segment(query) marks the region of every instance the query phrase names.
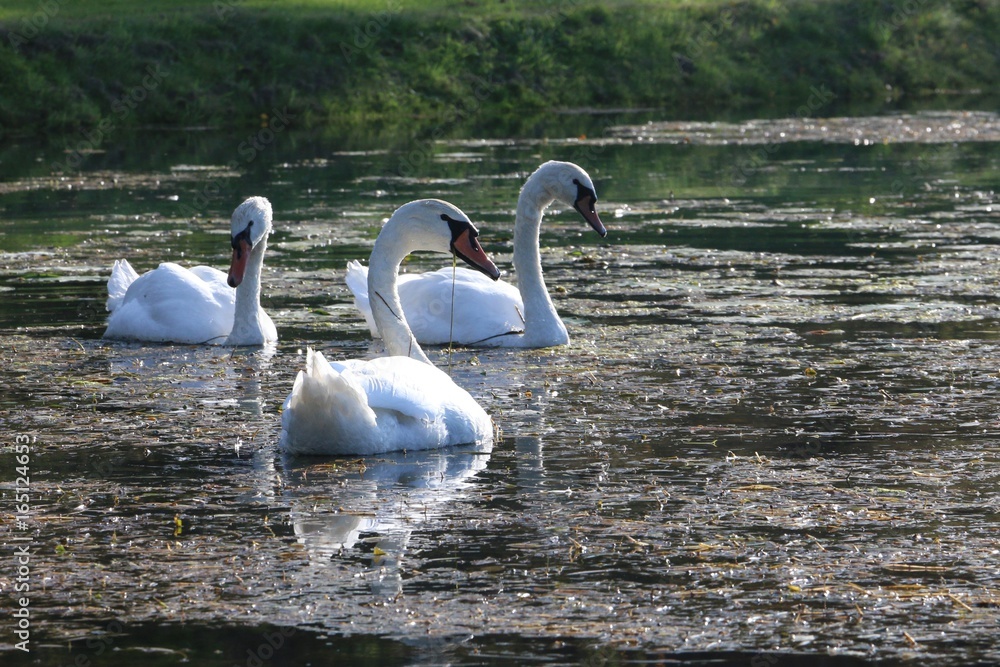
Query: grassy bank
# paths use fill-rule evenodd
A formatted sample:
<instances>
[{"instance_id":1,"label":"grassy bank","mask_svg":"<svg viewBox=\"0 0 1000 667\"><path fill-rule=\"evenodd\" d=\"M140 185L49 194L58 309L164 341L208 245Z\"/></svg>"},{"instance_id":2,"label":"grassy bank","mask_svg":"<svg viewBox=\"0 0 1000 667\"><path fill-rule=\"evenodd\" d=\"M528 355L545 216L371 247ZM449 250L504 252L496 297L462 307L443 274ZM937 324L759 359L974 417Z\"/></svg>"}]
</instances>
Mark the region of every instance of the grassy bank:
<instances>
[{"instance_id":1,"label":"grassy bank","mask_svg":"<svg viewBox=\"0 0 1000 667\"><path fill-rule=\"evenodd\" d=\"M819 112L815 106L896 96L926 96L942 90L995 92L1000 74L1000 3L989 0L874 2L867 0L693 0L686 2L559 0L537 2L376 0L268 2L262 0L148 1L116 0L79 6L66 0L8 0L0 11L0 132L9 135L35 135L111 127L180 126L251 127L280 118L299 127L347 126L377 121L438 123L475 116L482 123L557 109L654 107L687 116L765 105L792 113Z\"/></svg>"}]
</instances>

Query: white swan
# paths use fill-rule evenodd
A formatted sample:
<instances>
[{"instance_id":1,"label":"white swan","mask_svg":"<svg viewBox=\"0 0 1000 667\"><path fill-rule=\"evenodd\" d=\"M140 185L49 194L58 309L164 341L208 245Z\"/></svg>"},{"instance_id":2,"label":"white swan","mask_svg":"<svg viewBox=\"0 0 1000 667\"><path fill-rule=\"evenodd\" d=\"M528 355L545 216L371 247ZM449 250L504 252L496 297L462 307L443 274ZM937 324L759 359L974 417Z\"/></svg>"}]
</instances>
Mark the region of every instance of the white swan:
<instances>
[{"instance_id":1,"label":"white swan","mask_svg":"<svg viewBox=\"0 0 1000 667\"><path fill-rule=\"evenodd\" d=\"M284 404L280 445L287 453L299 455L369 455L402 450L419 450L454 445L492 441L493 423L479 404L446 374L432 365L413 337L403 314L396 285L399 263L413 250L452 252L496 280L500 273L478 244L478 231L459 209L440 200L419 200L400 207L384 225L371 252L368 292L374 295L372 312L390 356L369 360L353 359L342 362L328 362L319 351L308 350L305 371L299 371L292 390Z\"/></svg>"},{"instance_id":2,"label":"white swan","mask_svg":"<svg viewBox=\"0 0 1000 667\"><path fill-rule=\"evenodd\" d=\"M454 343L471 346L535 348L562 345L569 343L568 333L551 300L544 281L540 259L539 234L543 211L554 201L574 207L602 238L607 232L595 209L597 199L592 181L585 171L574 163L550 161L540 166L527 180L518 199L513 241L513 262L517 277L517 289L506 282L492 282L474 271L448 267L429 273L404 275L399 278L399 290L404 313L417 340L422 344L436 345ZM365 317L374 338L381 335L372 317L365 268L357 260L348 263L346 281L355 298L355 304ZM475 310L452 309L453 289L457 303L478 304Z\"/></svg>"},{"instance_id":3,"label":"white swan","mask_svg":"<svg viewBox=\"0 0 1000 667\"><path fill-rule=\"evenodd\" d=\"M221 344L230 346L261 345L277 341L277 331L271 319L260 306L260 278L267 239L272 223L272 207L264 197L252 197L243 202L234 212L231 221L232 261L228 275L212 267L198 266L188 269L167 261L140 277L125 259L115 262L108 284L109 295L106 306L110 314L104 338L194 344Z\"/></svg>"}]
</instances>

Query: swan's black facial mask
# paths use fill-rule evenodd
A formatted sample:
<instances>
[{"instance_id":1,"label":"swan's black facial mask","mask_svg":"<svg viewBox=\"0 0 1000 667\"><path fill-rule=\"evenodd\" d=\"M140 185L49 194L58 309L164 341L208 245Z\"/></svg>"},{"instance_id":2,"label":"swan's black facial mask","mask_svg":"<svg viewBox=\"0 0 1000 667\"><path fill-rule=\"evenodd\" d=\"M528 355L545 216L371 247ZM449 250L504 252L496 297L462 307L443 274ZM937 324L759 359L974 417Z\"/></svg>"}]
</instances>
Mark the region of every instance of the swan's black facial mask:
<instances>
[{"instance_id":1,"label":"swan's black facial mask","mask_svg":"<svg viewBox=\"0 0 1000 667\"><path fill-rule=\"evenodd\" d=\"M595 192L590 188L581 184L577 178L572 181L577 187L577 196L574 202L573 206L602 238L607 235L607 231L596 211L595 207L597 200Z\"/></svg>"},{"instance_id":2,"label":"swan's black facial mask","mask_svg":"<svg viewBox=\"0 0 1000 667\"><path fill-rule=\"evenodd\" d=\"M254 221L251 221L244 230L231 238L231 244L234 251L242 252L241 245L241 241L245 243L248 248L252 250L253 244L251 234L251 229Z\"/></svg>"},{"instance_id":3,"label":"swan's black facial mask","mask_svg":"<svg viewBox=\"0 0 1000 667\"><path fill-rule=\"evenodd\" d=\"M478 241L478 230L470 223L466 221L455 220L446 214L442 214L440 218L448 223L452 235L450 246L452 252L472 267L480 271L495 281L501 276L499 270L495 265L486 255Z\"/></svg>"},{"instance_id":4,"label":"swan's black facial mask","mask_svg":"<svg viewBox=\"0 0 1000 667\"><path fill-rule=\"evenodd\" d=\"M244 230L231 238L231 243L233 250L233 254L230 268L227 280L229 286L235 288L239 286L243 279L250 253L253 247L251 232L253 221L251 221Z\"/></svg>"}]
</instances>

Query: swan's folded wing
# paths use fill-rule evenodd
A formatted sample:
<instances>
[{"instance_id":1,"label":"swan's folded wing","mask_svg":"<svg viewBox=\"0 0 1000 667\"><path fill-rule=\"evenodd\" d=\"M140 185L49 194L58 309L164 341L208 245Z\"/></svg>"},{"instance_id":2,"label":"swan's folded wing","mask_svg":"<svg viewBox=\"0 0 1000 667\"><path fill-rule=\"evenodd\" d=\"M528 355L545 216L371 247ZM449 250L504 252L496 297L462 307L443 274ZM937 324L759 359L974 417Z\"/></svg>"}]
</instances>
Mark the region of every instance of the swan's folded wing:
<instances>
[{"instance_id":1,"label":"swan's folded wing","mask_svg":"<svg viewBox=\"0 0 1000 667\"><path fill-rule=\"evenodd\" d=\"M363 422L366 427L374 428L376 424L376 416L369 402L364 384L360 382L355 373L343 371L327 361L321 353L310 350L307 362L308 374L325 392L322 403L336 405L342 418L353 419Z\"/></svg>"},{"instance_id":2,"label":"swan's folded wing","mask_svg":"<svg viewBox=\"0 0 1000 667\"><path fill-rule=\"evenodd\" d=\"M354 298L355 305L365 318L373 337L380 337L372 315L368 292L368 269L360 264L357 260L348 261L345 281Z\"/></svg>"},{"instance_id":3,"label":"swan's folded wing","mask_svg":"<svg viewBox=\"0 0 1000 667\"><path fill-rule=\"evenodd\" d=\"M200 265L189 268L189 271L204 282L205 286L220 303L231 301L235 304L235 289L228 286L228 277L227 273L213 267Z\"/></svg>"},{"instance_id":4,"label":"swan's folded wing","mask_svg":"<svg viewBox=\"0 0 1000 667\"><path fill-rule=\"evenodd\" d=\"M148 304L162 305L167 303L182 309L203 307L215 308L235 303L235 290L226 286L224 273L209 267L200 266L188 269L171 262L164 262L159 265L156 270L148 272L137 278L132 287L132 293L127 296L129 301L140 299ZM186 312L187 317L195 314Z\"/></svg>"},{"instance_id":5,"label":"swan's folded wing","mask_svg":"<svg viewBox=\"0 0 1000 667\"><path fill-rule=\"evenodd\" d=\"M129 287L139 276L126 259L114 261L111 276L107 285L109 295L106 304L106 308L109 312L113 312L122 302Z\"/></svg>"},{"instance_id":6,"label":"swan's folded wing","mask_svg":"<svg viewBox=\"0 0 1000 667\"><path fill-rule=\"evenodd\" d=\"M191 271L172 263L164 262L155 270L144 274L134 281L125 297L110 315L105 338L187 343L210 343L223 341L233 328L235 289L214 287Z\"/></svg>"},{"instance_id":7,"label":"swan's folded wing","mask_svg":"<svg viewBox=\"0 0 1000 667\"><path fill-rule=\"evenodd\" d=\"M375 410L392 410L411 418L430 422L440 418L442 409L442 396L458 388L445 373L430 365L405 357L384 357L368 361L350 360L343 362L332 362L331 367L350 377L365 389L369 407Z\"/></svg>"},{"instance_id":8,"label":"swan's folded wing","mask_svg":"<svg viewBox=\"0 0 1000 667\"><path fill-rule=\"evenodd\" d=\"M368 287L367 283L368 269L357 260L353 260L348 262L346 269L345 281L348 287L356 299L366 304L368 303Z\"/></svg>"},{"instance_id":9,"label":"swan's folded wing","mask_svg":"<svg viewBox=\"0 0 1000 667\"><path fill-rule=\"evenodd\" d=\"M291 451L304 454L324 453L329 450L330 443L353 443L358 437L377 428L377 417L373 410L369 408L363 388L352 372L343 372L327 363L322 354L310 349L307 356L306 368L298 373L292 391L284 402L282 417L282 446Z\"/></svg>"},{"instance_id":10,"label":"swan's folded wing","mask_svg":"<svg viewBox=\"0 0 1000 667\"><path fill-rule=\"evenodd\" d=\"M400 276L399 292L407 321L418 341L427 344L445 344L451 341L462 344L472 344L488 338L513 332L519 332L524 330L523 309L520 293L514 286L502 281L495 282L481 273L463 268L445 267L436 271L420 274L419 279L405 280L406 276ZM454 318L452 319L452 293L455 298Z\"/></svg>"}]
</instances>

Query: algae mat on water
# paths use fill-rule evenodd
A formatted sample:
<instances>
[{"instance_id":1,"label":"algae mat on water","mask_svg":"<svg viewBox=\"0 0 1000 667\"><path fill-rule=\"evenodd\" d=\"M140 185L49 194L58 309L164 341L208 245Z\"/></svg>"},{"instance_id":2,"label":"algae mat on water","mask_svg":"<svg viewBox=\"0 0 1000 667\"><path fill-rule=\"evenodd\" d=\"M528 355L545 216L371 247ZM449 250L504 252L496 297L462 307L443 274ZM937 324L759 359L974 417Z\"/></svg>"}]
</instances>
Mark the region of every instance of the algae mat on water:
<instances>
[{"instance_id":1,"label":"algae mat on water","mask_svg":"<svg viewBox=\"0 0 1000 667\"><path fill-rule=\"evenodd\" d=\"M78 177L38 178L27 160L1 190L0 417L9 437L0 450L1 498L12 500L20 465L30 466L31 512L21 528L6 504L0 537L30 537L31 660L44 665L330 663L359 664L795 664L892 664L914 659L941 665L997 662L1000 573L996 567L1000 448L996 404L1000 334L996 114L956 112L874 118L620 125L548 141L444 138L426 147L427 159L400 175L405 155L380 147L347 152L336 142L296 140L291 131L250 169L225 170L214 151L99 156ZM501 429L493 447L344 460L290 461L277 451L280 407L310 345L337 359L369 355L370 335L342 281L345 262L368 254L380 222L398 202L432 194L462 203L500 267L510 270L512 207L525 174L550 157L584 162L595 180L609 236L599 240L573 211L550 210L541 232L546 281L574 344L551 350L440 350L433 358L484 405ZM281 342L268 351L103 342L105 282L111 260L126 255L141 271L165 259L223 265L229 261L228 199L267 193L277 212L264 275L264 305L279 327ZM192 219L183 206L203 193L206 181L219 185L208 214ZM11 592L21 573L10 559L0 569L0 589ZM404 270L439 268L448 258L416 255ZM28 464L14 458L25 436L31 441Z\"/></svg>"}]
</instances>

